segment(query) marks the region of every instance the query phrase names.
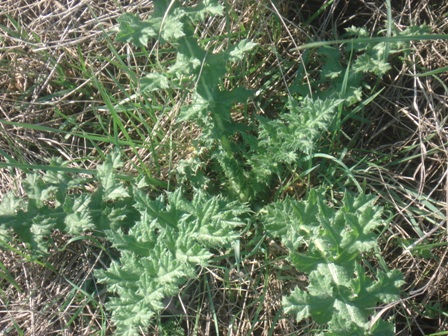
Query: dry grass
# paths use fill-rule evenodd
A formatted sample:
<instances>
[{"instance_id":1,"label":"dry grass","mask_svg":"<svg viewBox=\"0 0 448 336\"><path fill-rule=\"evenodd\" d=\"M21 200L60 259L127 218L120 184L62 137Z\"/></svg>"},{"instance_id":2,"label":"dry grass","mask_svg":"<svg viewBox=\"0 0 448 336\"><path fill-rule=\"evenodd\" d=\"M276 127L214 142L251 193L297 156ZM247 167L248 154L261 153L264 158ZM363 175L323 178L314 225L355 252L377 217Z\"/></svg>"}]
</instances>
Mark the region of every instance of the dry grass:
<instances>
[{"instance_id":1,"label":"dry grass","mask_svg":"<svg viewBox=\"0 0 448 336\"><path fill-rule=\"evenodd\" d=\"M414 75L448 66L448 45L446 41L416 42L404 61L395 60L393 71L378 85L384 89L364 112L370 123L344 125L351 156L346 158L347 165L359 164L355 172L392 212L397 214L382 237L383 256L390 266L401 270L406 278L405 296L386 312L397 316L397 335L424 335L448 329L448 265L447 261L448 171L448 129L445 124L448 114L448 73L419 77ZM92 75L119 101L126 95L116 84L121 82L127 90L128 74L121 68L104 32L116 26L116 17L125 12L145 14L152 9L151 1L3 0L0 5L0 118L9 123L0 123L0 159L4 162L8 157L25 164L41 163L52 156L59 156L79 167L92 168L99 158L99 151L106 151L113 146L106 141L93 142L89 138L74 135L74 124L87 133L98 131L95 109L105 104ZM47 263L40 265L19 251L7 250L1 254L0 261L18 285L4 278L0 288L0 335L44 335L108 335L113 331L102 311L103 290L95 287L92 270L102 264L97 245L72 243L67 250L52 253ZM384 1L358 1L356 7L346 0L334 0L313 20L313 16L322 6L322 1L311 0L301 2L284 0L274 5L269 1L233 1L231 5L234 16L227 28L224 20L215 19L200 28L205 36L216 36L227 31L245 31L246 36L277 52L269 55L253 55L254 69L245 79L250 87L267 89L270 94L260 98L261 113L272 116L283 103L287 89L303 56L291 50L311 36L317 39L331 39L344 32L343 28L353 25L379 30L387 19ZM305 280L291 270L280 271L281 260L265 260L263 255L245 261L241 269L225 272L220 269L203 270L205 276L186 285L184 292L190 293L188 298L179 298L176 304L182 312L184 329L202 335L230 334L235 335L299 335L303 327L280 315L280 296ZM435 4L424 0L393 1L393 16L397 29L427 23L433 33L448 34L448 4ZM169 177L169 163L177 160L176 156L151 157L151 149L141 147L137 152L147 165L160 165L159 177ZM21 169L0 169L0 196L10 189L20 193ZM138 56L126 46L116 46L116 53L129 55L128 64L137 71L145 71ZM172 115L160 119L159 129L174 129ZM174 133L164 132L159 142L163 152ZM194 131L174 134L180 141L188 142ZM17 123L45 126L59 131L21 127ZM404 248L418 241L409 254ZM155 326L151 334L161 333ZM57 244L65 246L60 236ZM270 255L282 255L272 250Z\"/></svg>"},{"instance_id":2,"label":"dry grass","mask_svg":"<svg viewBox=\"0 0 448 336\"><path fill-rule=\"evenodd\" d=\"M92 271L102 262L103 255L100 249L84 241L67 245L65 249L50 252L47 260L39 261L24 253L10 250L2 251L0 261L6 268L8 273L16 282L10 283L6 279L1 282L0 313L0 335L105 335L109 327L103 307L104 294L92 296L91 292L103 293L102 289L97 287ZM67 243L64 238L54 236L59 246L63 246Z\"/></svg>"},{"instance_id":3,"label":"dry grass","mask_svg":"<svg viewBox=\"0 0 448 336\"><path fill-rule=\"evenodd\" d=\"M93 82L93 75L106 86L113 86L107 71L115 71L114 58L103 35L116 25L116 18L124 12L150 11L151 1L140 1L134 4L123 1L93 1L81 2L68 0L64 1L8 1L2 1L0 8L0 47L0 111L2 120L9 122L0 124L0 148L4 151L2 157L8 156L19 162L30 164L41 163L51 156L59 156L71 162L84 157L82 164L87 168L94 159L96 150L88 139L72 134L81 130L88 132L92 129L93 118L92 107L104 104ZM15 176L2 169L2 191L10 189L14 184L9 180ZM23 126L10 123L23 123L53 128L54 131ZM78 129L73 129L73 123L78 124Z\"/></svg>"},{"instance_id":4,"label":"dry grass","mask_svg":"<svg viewBox=\"0 0 448 336\"><path fill-rule=\"evenodd\" d=\"M356 160L367 157L367 165L359 171L359 177L365 179L373 192L380 195L384 204L389 204L399 215L392 219L390 228L384 235L384 257L392 267L400 269L404 274L407 284L404 288L409 295L396 305L397 321L397 335L427 335L435 332L448 330L447 259L448 172L447 131L446 124L448 108L447 72L443 72L434 77L417 75L428 71L448 66L448 45L446 41L415 42L410 53L402 62L397 62L394 69L381 84L384 89L381 94L364 113L371 123L359 129L354 147L360 150L352 156ZM410 24L417 25L428 24L433 33L448 34L448 22L439 14L448 12L448 4L433 5L427 1L405 1L394 8L394 20L399 30ZM385 13L380 13L376 21L385 20ZM414 242L414 249L406 250Z\"/></svg>"},{"instance_id":5,"label":"dry grass","mask_svg":"<svg viewBox=\"0 0 448 336\"><path fill-rule=\"evenodd\" d=\"M0 123L0 136L1 162L10 157L14 161L31 165L44 162L50 157L58 156L84 168L93 167L98 159L98 152L88 139L71 135L73 122L88 133L92 127L93 119L92 107L104 104L92 81L91 73L112 89L114 84L108 75L117 71L111 50L103 37L105 33L117 25L116 18L124 12L149 12L152 7L151 1L74 1L70 0L56 1L4 0L0 5L0 118L10 123ZM1 281L0 314L0 335L110 335L110 326L105 318L101 292L95 286L92 273L99 261L97 248L84 243L74 243L67 250L52 253L45 264L39 264L31 257L7 250L1 254L0 260L19 287L14 286L6 279ZM20 179L23 175L20 169L0 169L0 196L10 189L21 195ZM25 123L53 128L58 131L37 130L11 123ZM81 67L80 56L85 63ZM103 147L111 147L106 143Z\"/></svg>"}]
</instances>

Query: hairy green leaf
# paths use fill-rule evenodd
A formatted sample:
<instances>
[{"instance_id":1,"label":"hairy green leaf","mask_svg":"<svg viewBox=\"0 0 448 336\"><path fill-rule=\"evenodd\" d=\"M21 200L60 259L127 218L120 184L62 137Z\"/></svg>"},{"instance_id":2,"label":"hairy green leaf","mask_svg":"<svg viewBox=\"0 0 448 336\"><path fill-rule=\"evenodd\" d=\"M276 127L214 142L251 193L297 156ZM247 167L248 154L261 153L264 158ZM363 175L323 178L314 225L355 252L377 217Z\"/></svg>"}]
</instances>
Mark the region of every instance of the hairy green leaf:
<instances>
[{"instance_id":1,"label":"hairy green leaf","mask_svg":"<svg viewBox=\"0 0 448 336\"><path fill-rule=\"evenodd\" d=\"M161 19L155 19L146 21L142 21L135 15L130 13L126 13L118 18L119 27L119 31L116 36L116 40L122 42L131 42L140 47L144 47L148 44L148 40L151 38L157 37L158 33L158 27L160 27Z\"/></svg>"},{"instance_id":2,"label":"hairy green leaf","mask_svg":"<svg viewBox=\"0 0 448 336\"><path fill-rule=\"evenodd\" d=\"M271 204L265 208L262 217L268 233L280 238L289 251L289 260L298 270L309 273L309 284L306 291L298 288L283 300L285 312L295 315L298 322L310 316L320 325L328 325L328 333L338 335L368 335L371 330L368 319L374 307L381 302L387 303L399 298L399 289L403 283L401 272L378 270L372 278L367 276L361 265L361 260L364 253L374 250L377 245L374 230L385 223L381 220L381 209L374 205L374 198L362 194L355 197L346 193L339 208L330 207L327 203L323 191L312 190L304 201L297 201L290 198ZM377 324L381 330L391 330L384 324Z\"/></svg>"}]
</instances>

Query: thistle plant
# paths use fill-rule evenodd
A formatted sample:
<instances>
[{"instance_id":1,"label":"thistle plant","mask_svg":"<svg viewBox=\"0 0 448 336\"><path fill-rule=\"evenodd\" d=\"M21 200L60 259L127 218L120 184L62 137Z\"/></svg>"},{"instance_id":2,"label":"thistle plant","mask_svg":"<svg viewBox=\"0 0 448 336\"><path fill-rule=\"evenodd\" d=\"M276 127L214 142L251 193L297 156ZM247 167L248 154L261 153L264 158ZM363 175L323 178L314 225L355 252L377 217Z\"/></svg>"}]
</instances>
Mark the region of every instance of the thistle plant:
<instances>
[{"instance_id":1,"label":"thistle plant","mask_svg":"<svg viewBox=\"0 0 448 336\"><path fill-rule=\"evenodd\" d=\"M108 157L104 164L98 167L95 178L75 177L61 171L49 171L42 176L30 174L24 184L27 196L21 199L9 193L0 206L0 227L1 239L5 242L11 241L11 230L36 253L45 255L51 246L51 233L56 230L74 237L89 233L107 239L120 254L119 259L113 261L107 269L97 271L96 275L99 281L107 284L109 292L116 295L107 303L118 335L138 335L138 328L146 327L154 316L164 308L163 299L178 294L179 286L195 276L197 267L207 267L212 256L211 249L228 249L239 234L236 229L245 225L249 209L243 204L218 196L211 197L198 189L191 200L186 199L181 188L152 200L144 191L144 180L122 181L115 172L122 166L119 154L113 154ZM98 185L93 193L85 191L84 186L95 181ZM57 168L63 163L54 161L51 167Z\"/></svg>"},{"instance_id":2,"label":"thistle plant","mask_svg":"<svg viewBox=\"0 0 448 336\"><path fill-rule=\"evenodd\" d=\"M0 208L0 231L3 240L9 239L12 231L33 249L45 254L51 244L50 235L55 229L70 235L94 234L107 239L120 254L107 268L94 272L99 281L107 286L110 296L107 305L118 335L138 336L164 308L163 299L177 294L184 283L197 276L197 269L212 264L212 251L229 249L253 223L261 223L266 236L280 241L288 251L287 259L294 268L308 275L309 283L306 289L297 288L283 299L284 312L293 316L299 322L310 317L322 327L319 333L333 335L393 335L393 323L379 319L372 323L376 306L399 299L402 282L400 273L385 266L369 273L365 271L366 257L375 257L379 228L385 226L381 208L375 205L375 197L339 190L345 195L337 206L329 206L324 188L308 188L308 195L301 200L291 198L273 199L266 196L272 192L272 181L308 167L325 142L327 132L340 126L344 113L363 99L363 90L370 88L363 82L364 75L381 76L389 70L387 56L406 47L398 43L354 44L347 46L348 65L334 59L334 50L323 46L316 52L325 63L319 80L310 87L303 85L300 69L290 90L284 110L274 119L256 116L251 120L235 121L231 113L236 104L244 105L254 97L254 91L240 86L230 87L223 82L234 66L259 46L249 40L242 40L216 51L199 38L194 28L208 17L225 14L221 2L210 0L199 1L195 6L186 6L177 1L154 1L154 9L149 18L142 21L134 14L125 14L119 20L118 42L131 42L139 48L147 48L149 42L169 46L176 56L172 62L156 63L155 71L138 78L141 96L170 90L179 92L188 99L178 114L178 123L193 123L202 131L195 143L197 155L182 161L176 168L177 187L152 198L145 192L147 184L144 179L130 178L125 182L116 172L123 165L119 155L111 154L97 170L95 176L81 177L64 172L62 161L51 161L50 166L54 168L43 175L30 174L24 182L26 197L6 196ZM367 31L352 28L347 32L353 36L366 37ZM86 190L86 183L97 185L93 193ZM212 166L217 176L213 179L206 173Z\"/></svg>"},{"instance_id":3,"label":"thistle plant","mask_svg":"<svg viewBox=\"0 0 448 336\"><path fill-rule=\"evenodd\" d=\"M354 197L346 193L339 209L329 207L323 190L312 190L306 199L300 201L290 198L267 205L262 216L266 230L274 238L279 238L289 252L288 259L295 268L309 274L309 285L305 291L297 287L289 296L284 297L283 304L285 312L294 315L299 322L310 317L322 327L322 334L341 335L394 335L393 324L380 320L372 325L368 319L374 314L374 309L380 302L389 303L399 299L400 295L399 289L403 283L401 274L398 270L378 269L372 278L367 276L362 265L365 256L378 249L376 229L384 225L381 208L374 205L375 198L362 194Z\"/></svg>"}]
</instances>

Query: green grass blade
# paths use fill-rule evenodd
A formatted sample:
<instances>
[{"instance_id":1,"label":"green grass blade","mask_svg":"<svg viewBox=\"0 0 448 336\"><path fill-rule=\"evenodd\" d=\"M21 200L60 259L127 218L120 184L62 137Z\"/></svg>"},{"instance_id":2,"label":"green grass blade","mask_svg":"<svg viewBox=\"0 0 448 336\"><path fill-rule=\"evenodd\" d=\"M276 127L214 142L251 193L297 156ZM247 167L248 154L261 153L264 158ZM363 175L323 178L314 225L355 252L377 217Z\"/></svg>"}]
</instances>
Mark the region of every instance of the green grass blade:
<instances>
[{"instance_id":1,"label":"green grass blade","mask_svg":"<svg viewBox=\"0 0 448 336\"><path fill-rule=\"evenodd\" d=\"M438 40L448 40L448 35L444 34L422 34L424 35L404 36L378 37L344 39L339 39L327 41L320 41L307 43L300 46L296 48L292 48L291 51L302 50L321 47L325 46L343 44L376 44L382 42L390 43L393 42L406 42L415 41Z\"/></svg>"}]
</instances>

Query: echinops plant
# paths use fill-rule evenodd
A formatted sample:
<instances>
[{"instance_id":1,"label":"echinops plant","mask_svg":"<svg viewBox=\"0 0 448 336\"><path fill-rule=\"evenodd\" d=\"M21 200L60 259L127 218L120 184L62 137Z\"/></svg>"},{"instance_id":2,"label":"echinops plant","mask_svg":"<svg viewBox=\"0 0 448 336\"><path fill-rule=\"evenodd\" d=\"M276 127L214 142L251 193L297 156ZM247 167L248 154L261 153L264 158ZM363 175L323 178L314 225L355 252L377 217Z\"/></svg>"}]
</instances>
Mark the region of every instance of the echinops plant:
<instances>
[{"instance_id":1,"label":"echinops plant","mask_svg":"<svg viewBox=\"0 0 448 336\"><path fill-rule=\"evenodd\" d=\"M386 226L381 207L375 205L375 197L364 194L358 183L354 192L349 180L345 190L337 190L344 195L330 207L328 197L333 185L309 186L303 199L273 197L273 181L296 171L311 175L314 157L327 158L330 154L320 153L328 132L337 133L347 110L363 100L363 90L371 89L363 79L365 75L381 76L389 70L388 55L399 52L407 46L397 40L358 44L355 39L368 37L368 31L352 27L347 32L354 40L344 48L349 64L341 62L339 50L324 45L317 48L317 57L324 62L319 81L305 86L300 69L289 89L284 108L273 118L255 115L249 120L235 119L232 113L236 105L244 105L255 96L255 91L239 86L230 87L223 82L236 64L247 61L246 57L260 46L244 38L217 51L198 37L195 28L209 17L224 15L224 8L220 1L204 0L191 7L167 0L154 2L154 9L149 18L143 21L133 14L125 14L119 20L118 42L131 42L139 48L147 48L149 42L169 47L174 55L172 62L156 63L155 70L139 78L140 95L149 95L167 90L175 91L187 98L178 115L178 123L192 123L201 131L194 144L196 154L180 162L175 170L176 187L152 198L146 191L148 184L144 178L129 178L125 181L116 172L123 164L118 154L111 153L92 177L78 176L54 168L43 175L30 174L25 181L26 196L21 199L9 193L0 205L0 229L2 240L7 241L13 232L38 253L45 254L51 242L51 232L58 230L70 235L92 234L105 238L120 255L105 268L94 272L97 279L106 285L111 297L106 304L118 335L138 336L164 308L164 299L178 294L182 285L196 277L198 268L212 265L214 252L227 250L256 223L262 225L264 236L279 241L287 250L287 261L296 269L307 274L309 283L305 289L297 288L283 298L283 311L298 320L313 319L319 326L317 334L340 335L394 335L393 321L374 318L377 305L399 299L403 281L399 271L388 269L386 265L365 271L366 257L375 258L379 228ZM85 189L86 183L97 186L92 193ZM62 161L52 161L52 167L64 166ZM414 29L400 34L415 34ZM214 172L213 177L208 172L211 168Z\"/></svg>"}]
</instances>

